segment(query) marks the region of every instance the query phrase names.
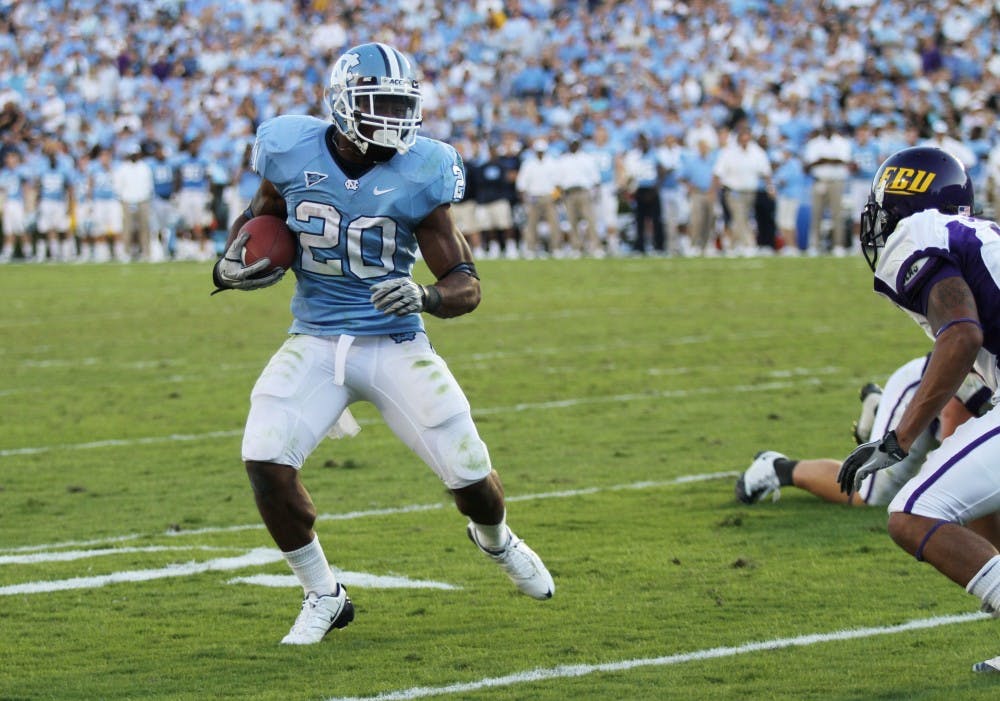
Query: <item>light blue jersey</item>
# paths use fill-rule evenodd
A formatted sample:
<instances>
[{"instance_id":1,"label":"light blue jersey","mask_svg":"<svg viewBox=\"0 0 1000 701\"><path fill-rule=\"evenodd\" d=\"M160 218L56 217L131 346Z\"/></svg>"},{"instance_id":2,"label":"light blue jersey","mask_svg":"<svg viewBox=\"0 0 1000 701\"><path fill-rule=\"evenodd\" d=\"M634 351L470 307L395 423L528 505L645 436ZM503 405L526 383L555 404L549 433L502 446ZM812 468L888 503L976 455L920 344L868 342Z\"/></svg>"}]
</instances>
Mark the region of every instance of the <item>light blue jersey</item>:
<instances>
[{"instance_id":1,"label":"light blue jersey","mask_svg":"<svg viewBox=\"0 0 1000 701\"><path fill-rule=\"evenodd\" d=\"M259 127L252 157L252 168L275 186L287 203L287 224L298 236L298 254L292 268L298 281L291 305L294 320L290 332L320 335L374 335L423 332L423 322L419 313L398 317L381 313L370 303L370 285L387 278L411 276L417 249L415 229L438 206L460 201L464 197L465 179L464 164L453 147L421 136L410 150L372 168L355 180L347 176L336 163L327 146L327 132L335 127L329 122L308 116L286 115L267 120Z\"/></svg>"},{"instance_id":2,"label":"light blue jersey","mask_svg":"<svg viewBox=\"0 0 1000 701\"><path fill-rule=\"evenodd\" d=\"M7 200L23 202L25 185L29 178L25 169L21 166L12 169L4 168L0 171L0 192L2 192Z\"/></svg>"},{"instance_id":3,"label":"light blue jersey","mask_svg":"<svg viewBox=\"0 0 1000 701\"><path fill-rule=\"evenodd\" d=\"M210 184L208 160L199 156L195 156L185 152L178 159L176 167L180 174L180 190L189 190L208 191Z\"/></svg>"},{"instance_id":4,"label":"light blue jersey","mask_svg":"<svg viewBox=\"0 0 1000 701\"><path fill-rule=\"evenodd\" d=\"M114 185L113 166L106 166L99 161L95 161L89 164L88 171L90 186L90 196L93 200L112 201L120 199Z\"/></svg>"},{"instance_id":5,"label":"light blue jersey","mask_svg":"<svg viewBox=\"0 0 1000 701\"><path fill-rule=\"evenodd\" d=\"M63 202L67 200L68 193L73 184L71 176L66 169L59 165L53 166L47 163L38 175L39 189L39 196L41 200Z\"/></svg>"},{"instance_id":6,"label":"light blue jersey","mask_svg":"<svg viewBox=\"0 0 1000 701\"><path fill-rule=\"evenodd\" d=\"M602 146L593 143L589 143L584 145L584 151L592 154L596 160L600 174L602 184L611 184L615 182L615 158L618 150L609 143Z\"/></svg>"},{"instance_id":7,"label":"light blue jersey","mask_svg":"<svg viewBox=\"0 0 1000 701\"><path fill-rule=\"evenodd\" d=\"M857 169L852 177L862 180L870 183L881 163L881 155L879 147L873 140L865 144L860 144L856 143L852 144L852 157Z\"/></svg>"},{"instance_id":8,"label":"light blue jersey","mask_svg":"<svg viewBox=\"0 0 1000 701\"><path fill-rule=\"evenodd\" d=\"M153 172L153 177L154 191L157 197L161 199L168 199L174 194L175 180L175 174L173 165L166 159L151 158L147 160Z\"/></svg>"}]
</instances>

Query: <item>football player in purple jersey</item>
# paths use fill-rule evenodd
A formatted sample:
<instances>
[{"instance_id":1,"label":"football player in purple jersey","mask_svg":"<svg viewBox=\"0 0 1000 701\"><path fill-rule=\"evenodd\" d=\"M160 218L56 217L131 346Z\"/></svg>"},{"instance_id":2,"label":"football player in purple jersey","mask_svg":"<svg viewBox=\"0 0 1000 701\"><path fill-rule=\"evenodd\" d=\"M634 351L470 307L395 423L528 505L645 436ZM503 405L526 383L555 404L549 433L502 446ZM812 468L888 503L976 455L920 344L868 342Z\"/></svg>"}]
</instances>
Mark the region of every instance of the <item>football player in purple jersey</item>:
<instances>
[{"instance_id":1,"label":"football player in purple jersey","mask_svg":"<svg viewBox=\"0 0 1000 701\"><path fill-rule=\"evenodd\" d=\"M934 341L931 356L917 390L895 428L854 450L844 462L837 478L843 491L856 491L867 476L903 461L914 443L954 395L971 370L975 370L997 397L1000 347L1000 225L974 216L974 195L971 179L958 158L936 147L910 147L894 153L878 168L860 223L862 250L875 275L874 289L910 315ZM889 504L888 531L895 542L919 561L926 561L981 600L982 610L1000 618L1000 537L985 537L967 527L968 522L1000 511L1000 410L967 421L930 453L920 471L905 484ZM973 666L976 671L1000 671L1000 656Z\"/></svg>"},{"instance_id":2,"label":"football player in purple jersey","mask_svg":"<svg viewBox=\"0 0 1000 701\"><path fill-rule=\"evenodd\" d=\"M386 44L368 43L349 49L334 64L327 93L331 121L296 115L281 115L260 124L250 160L261 181L248 209L232 224L226 253L214 268L213 279L218 289L255 289L277 283L284 270L271 270L266 258L245 267L241 255L247 236L239 230L250 217L267 214L283 217L297 237L291 335L272 358L254 387L241 451L259 511L269 531L301 583L305 596L300 614L283 644L312 644L354 619L354 606L331 569L314 530L317 511L299 476L303 463L324 437L352 434L359 430L347 407L358 400L373 403L393 432L437 474L468 521L465 532L476 546L499 565L522 592L537 599L551 598L555 584L540 558L507 527L503 489L472 418L469 402L445 363L429 344L420 313L450 318L474 311L481 298L479 280L468 244L453 222L449 206L464 197L465 169L452 146L416 134L421 122L421 92L410 59ZM418 251L437 282L420 285L411 276Z\"/></svg>"},{"instance_id":3,"label":"football player in purple jersey","mask_svg":"<svg viewBox=\"0 0 1000 701\"><path fill-rule=\"evenodd\" d=\"M842 461L824 458L791 459L787 455L771 450L759 452L749 467L738 479L735 486L736 499L745 504L756 504L770 495L773 501L778 500L781 487L791 486L806 491L828 502L864 506L886 507L899 490L920 468L928 453L965 421L992 408L990 400L992 393L975 373L969 373L956 394L937 417L911 446L907 458L886 469L870 474L858 489L848 494L841 490L837 480ZM866 384L861 391L861 414L854 426L854 435L857 445L869 441L872 436L881 436L896 426L917 388L930 354L909 360L890 375L883 388L873 383ZM991 517L986 527L992 527Z\"/></svg>"}]
</instances>

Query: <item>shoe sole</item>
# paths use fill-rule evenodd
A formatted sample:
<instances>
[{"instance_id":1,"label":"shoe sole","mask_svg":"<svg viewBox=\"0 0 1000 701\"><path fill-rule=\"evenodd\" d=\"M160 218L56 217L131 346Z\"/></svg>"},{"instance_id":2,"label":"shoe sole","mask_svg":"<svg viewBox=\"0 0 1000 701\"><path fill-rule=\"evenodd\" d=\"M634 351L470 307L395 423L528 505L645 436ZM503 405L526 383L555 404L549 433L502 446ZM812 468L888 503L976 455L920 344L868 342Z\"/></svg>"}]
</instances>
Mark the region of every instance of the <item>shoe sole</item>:
<instances>
[{"instance_id":1,"label":"shoe sole","mask_svg":"<svg viewBox=\"0 0 1000 701\"><path fill-rule=\"evenodd\" d=\"M880 386L874 383L868 383L862 387L859 394L859 398L862 402L870 395L876 393L880 394L884 391Z\"/></svg>"},{"instance_id":2,"label":"shoe sole","mask_svg":"<svg viewBox=\"0 0 1000 701\"><path fill-rule=\"evenodd\" d=\"M735 485L735 496L738 501L745 504L753 504L754 501L751 495L747 494L743 478L740 476Z\"/></svg>"},{"instance_id":3,"label":"shoe sole","mask_svg":"<svg viewBox=\"0 0 1000 701\"><path fill-rule=\"evenodd\" d=\"M741 475L736 482L734 490L737 500L745 504L751 505L761 500L766 494L761 492L753 493L747 493L743 475ZM768 451L759 451L754 457L754 463L762 455Z\"/></svg>"},{"instance_id":4,"label":"shoe sole","mask_svg":"<svg viewBox=\"0 0 1000 701\"><path fill-rule=\"evenodd\" d=\"M347 597L344 606L341 611L331 624L330 630L335 629L343 629L355 619L355 610L351 599Z\"/></svg>"}]
</instances>

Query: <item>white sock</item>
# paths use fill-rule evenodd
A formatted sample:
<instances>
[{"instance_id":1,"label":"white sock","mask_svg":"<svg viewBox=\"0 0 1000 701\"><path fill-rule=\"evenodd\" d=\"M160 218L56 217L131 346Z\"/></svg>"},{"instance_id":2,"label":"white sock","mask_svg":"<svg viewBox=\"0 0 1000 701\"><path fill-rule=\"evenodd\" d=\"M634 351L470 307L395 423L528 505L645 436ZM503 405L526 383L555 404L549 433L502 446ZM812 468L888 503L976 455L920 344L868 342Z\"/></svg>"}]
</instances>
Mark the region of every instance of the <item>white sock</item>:
<instances>
[{"instance_id":1,"label":"white sock","mask_svg":"<svg viewBox=\"0 0 1000 701\"><path fill-rule=\"evenodd\" d=\"M497 525L485 525L472 522L476 533L478 543L483 547L487 549L496 551L503 550L506 546L510 538L504 516Z\"/></svg>"},{"instance_id":2,"label":"white sock","mask_svg":"<svg viewBox=\"0 0 1000 701\"><path fill-rule=\"evenodd\" d=\"M284 557L301 583L305 594L313 592L320 596L334 593L337 589L338 585L316 535L311 543L299 549L289 552L283 552Z\"/></svg>"},{"instance_id":3,"label":"white sock","mask_svg":"<svg viewBox=\"0 0 1000 701\"><path fill-rule=\"evenodd\" d=\"M966 587L968 592L980 598L983 602L984 606L983 610L988 610L992 612L1000 611L1000 554L990 559L970 581Z\"/></svg>"}]
</instances>

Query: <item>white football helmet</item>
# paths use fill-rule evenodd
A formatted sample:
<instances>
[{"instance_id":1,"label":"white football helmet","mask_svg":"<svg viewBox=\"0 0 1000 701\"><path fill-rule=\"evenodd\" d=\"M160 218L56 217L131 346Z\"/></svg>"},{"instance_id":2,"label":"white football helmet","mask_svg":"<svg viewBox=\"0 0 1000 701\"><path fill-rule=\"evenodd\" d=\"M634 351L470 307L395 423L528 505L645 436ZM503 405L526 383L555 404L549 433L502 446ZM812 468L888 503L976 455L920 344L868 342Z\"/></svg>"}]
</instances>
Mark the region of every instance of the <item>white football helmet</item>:
<instances>
[{"instance_id":1,"label":"white football helmet","mask_svg":"<svg viewBox=\"0 0 1000 701\"><path fill-rule=\"evenodd\" d=\"M399 51L383 43L366 43L347 50L334 64L326 94L326 99L334 122L340 131L364 153L373 145L405 153L413 144L422 121L420 88L411 62Z\"/></svg>"}]
</instances>

